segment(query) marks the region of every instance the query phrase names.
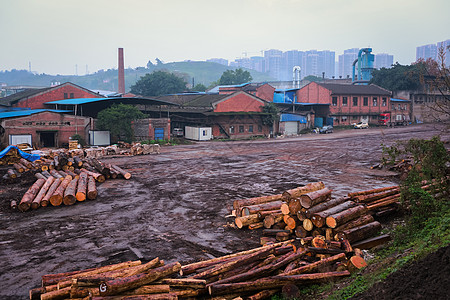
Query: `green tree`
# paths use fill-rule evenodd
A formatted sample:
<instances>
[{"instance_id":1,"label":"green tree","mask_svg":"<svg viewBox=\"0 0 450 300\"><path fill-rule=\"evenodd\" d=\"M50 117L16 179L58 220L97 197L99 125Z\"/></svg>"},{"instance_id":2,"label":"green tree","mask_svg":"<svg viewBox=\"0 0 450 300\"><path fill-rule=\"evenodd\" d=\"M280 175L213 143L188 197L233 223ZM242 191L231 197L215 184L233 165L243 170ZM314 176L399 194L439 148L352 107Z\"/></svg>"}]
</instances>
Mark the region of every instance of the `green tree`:
<instances>
[{"instance_id":1,"label":"green tree","mask_svg":"<svg viewBox=\"0 0 450 300\"><path fill-rule=\"evenodd\" d=\"M203 84L199 83L200 84L196 84L192 89L194 91L199 91L203 92L206 91L207 87Z\"/></svg>"},{"instance_id":2,"label":"green tree","mask_svg":"<svg viewBox=\"0 0 450 300\"><path fill-rule=\"evenodd\" d=\"M138 95L147 96L158 96L166 94L177 93L182 92L186 90L186 82L182 79L174 74L162 71L156 71L141 77L135 84L131 86L130 92Z\"/></svg>"},{"instance_id":3,"label":"green tree","mask_svg":"<svg viewBox=\"0 0 450 300\"><path fill-rule=\"evenodd\" d=\"M121 136L125 136L125 141L129 143L133 141L133 136L132 121L146 117L141 111L134 106L120 103L112 106L99 112L97 118L98 119L97 124L100 130L109 130L113 138L119 140Z\"/></svg>"},{"instance_id":4,"label":"green tree","mask_svg":"<svg viewBox=\"0 0 450 300\"><path fill-rule=\"evenodd\" d=\"M273 126L274 122L278 120L279 115L279 111L276 105L273 102L267 103L263 106L263 113L267 114L262 117L262 122L264 125Z\"/></svg>"},{"instance_id":5,"label":"green tree","mask_svg":"<svg viewBox=\"0 0 450 300\"><path fill-rule=\"evenodd\" d=\"M252 81L253 77L252 79L251 73L240 68L239 68L235 70L228 70L224 72L223 73L219 80L219 85L235 85L244 83Z\"/></svg>"},{"instance_id":6,"label":"green tree","mask_svg":"<svg viewBox=\"0 0 450 300\"><path fill-rule=\"evenodd\" d=\"M420 73L421 67L419 64L411 65L401 65L397 63L390 68L382 68L378 70L373 70L372 75L373 76L370 82L391 91L404 90L414 90L420 87Z\"/></svg>"},{"instance_id":7,"label":"green tree","mask_svg":"<svg viewBox=\"0 0 450 300\"><path fill-rule=\"evenodd\" d=\"M320 82L324 80L320 77L312 75L309 75L303 78L303 80L306 80L312 82Z\"/></svg>"}]
</instances>

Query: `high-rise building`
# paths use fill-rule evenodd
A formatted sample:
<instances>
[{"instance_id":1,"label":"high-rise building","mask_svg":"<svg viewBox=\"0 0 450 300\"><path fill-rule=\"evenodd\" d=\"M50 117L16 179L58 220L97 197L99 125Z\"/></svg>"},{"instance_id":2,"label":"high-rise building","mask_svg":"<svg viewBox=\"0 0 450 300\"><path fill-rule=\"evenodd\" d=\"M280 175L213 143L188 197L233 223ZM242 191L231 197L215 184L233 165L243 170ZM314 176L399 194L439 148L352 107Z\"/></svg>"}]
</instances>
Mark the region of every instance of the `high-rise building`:
<instances>
[{"instance_id":1,"label":"high-rise building","mask_svg":"<svg viewBox=\"0 0 450 300\"><path fill-rule=\"evenodd\" d=\"M280 80L285 81L289 81L293 79L293 68L298 65L301 69L300 74L300 78L304 78L304 71L303 58L305 53L302 51L295 50L291 50L283 53L282 58L282 70L283 68L282 75L280 79Z\"/></svg>"},{"instance_id":2,"label":"high-rise building","mask_svg":"<svg viewBox=\"0 0 450 300\"><path fill-rule=\"evenodd\" d=\"M268 50L264 51L264 55L265 71L267 73L272 77L276 79L282 78L281 77L282 69L282 51L274 49L270 49L272 50Z\"/></svg>"},{"instance_id":3,"label":"high-rise building","mask_svg":"<svg viewBox=\"0 0 450 300\"><path fill-rule=\"evenodd\" d=\"M420 59L426 60L430 58L432 59L436 59L437 53L437 48L436 44L427 44L429 45L425 45L417 47L416 48L416 61Z\"/></svg>"},{"instance_id":4,"label":"high-rise building","mask_svg":"<svg viewBox=\"0 0 450 300\"><path fill-rule=\"evenodd\" d=\"M444 63L445 61L446 66L450 66L450 39L440 42L437 43L437 48L438 54L439 56L439 49L441 49L442 48L445 54L445 58ZM437 57L436 60L439 61L439 57Z\"/></svg>"},{"instance_id":5,"label":"high-rise building","mask_svg":"<svg viewBox=\"0 0 450 300\"><path fill-rule=\"evenodd\" d=\"M322 50L324 51L319 51L319 70L320 76L324 75L325 78L331 78L336 75L335 74L335 53L334 51L326 50Z\"/></svg>"},{"instance_id":6,"label":"high-rise building","mask_svg":"<svg viewBox=\"0 0 450 300\"><path fill-rule=\"evenodd\" d=\"M339 56L339 69L338 76L341 78L347 78L347 77L351 78L352 76L352 67L353 63L358 57L359 48L353 48L345 50L344 49L344 54L340 55Z\"/></svg>"},{"instance_id":7,"label":"high-rise building","mask_svg":"<svg viewBox=\"0 0 450 300\"><path fill-rule=\"evenodd\" d=\"M393 55L392 55L385 53L375 54L374 67L377 69L384 68L388 68L392 67L393 63Z\"/></svg>"}]
</instances>

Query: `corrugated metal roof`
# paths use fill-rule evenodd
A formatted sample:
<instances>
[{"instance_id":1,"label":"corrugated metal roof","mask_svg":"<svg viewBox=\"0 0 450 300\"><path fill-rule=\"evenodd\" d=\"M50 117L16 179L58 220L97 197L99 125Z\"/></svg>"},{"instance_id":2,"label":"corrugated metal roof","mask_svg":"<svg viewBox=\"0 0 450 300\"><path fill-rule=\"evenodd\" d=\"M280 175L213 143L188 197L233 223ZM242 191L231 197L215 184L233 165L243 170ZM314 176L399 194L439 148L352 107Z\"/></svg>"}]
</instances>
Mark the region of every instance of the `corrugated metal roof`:
<instances>
[{"instance_id":1,"label":"corrugated metal roof","mask_svg":"<svg viewBox=\"0 0 450 300\"><path fill-rule=\"evenodd\" d=\"M390 95L391 92L373 84L367 85L358 85L346 84L324 83L316 83L319 85L327 89L331 90L333 94L367 95Z\"/></svg>"},{"instance_id":2,"label":"corrugated metal roof","mask_svg":"<svg viewBox=\"0 0 450 300\"><path fill-rule=\"evenodd\" d=\"M167 105L176 105L170 102L149 98L135 97L109 97L107 98L78 98L59 100L44 103L46 104L59 105L79 105L104 101L116 101L118 102L123 101L128 103L133 101L139 104L143 104L148 103L146 104Z\"/></svg>"},{"instance_id":3,"label":"corrugated metal roof","mask_svg":"<svg viewBox=\"0 0 450 300\"><path fill-rule=\"evenodd\" d=\"M52 112L61 113L65 113L70 112L72 111L63 110L43 109L35 109L31 110L11 111L4 112L0 112L0 119L16 117L28 116L34 114L47 111Z\"/></svg>"},{"instance_id":4,"label":"corrugated metal roof","mask_svg":"<svg viewBox=\"0 0 450 300\"><path fill-rule=\"evenodd\" d=\"M303 124L306 124L307 122L307 120L305 116L298 115L292 114L281 114L280 121L282 122L295 121L299 122Z\"/></svg>"}]
</instances>

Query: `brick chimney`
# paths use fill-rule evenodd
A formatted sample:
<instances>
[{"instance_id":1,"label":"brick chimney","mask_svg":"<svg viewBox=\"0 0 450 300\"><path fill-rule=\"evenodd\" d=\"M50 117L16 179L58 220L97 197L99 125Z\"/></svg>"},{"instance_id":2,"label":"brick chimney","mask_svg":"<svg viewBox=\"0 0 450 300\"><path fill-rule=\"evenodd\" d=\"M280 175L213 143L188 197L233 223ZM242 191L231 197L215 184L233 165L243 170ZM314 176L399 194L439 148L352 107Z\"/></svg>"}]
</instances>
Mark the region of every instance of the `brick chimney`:
<instances>
[{"instance_id":1,"label":"brick chimney","mask_svg":"<svg viewBox=\"0 0 450 300\"><path fill-rule=\"evenodd\" d=\"M125 94L125 88L124 69L124 63L123 48L118 48L118 92L122 94Z\"/></svg>"}]
</instances>

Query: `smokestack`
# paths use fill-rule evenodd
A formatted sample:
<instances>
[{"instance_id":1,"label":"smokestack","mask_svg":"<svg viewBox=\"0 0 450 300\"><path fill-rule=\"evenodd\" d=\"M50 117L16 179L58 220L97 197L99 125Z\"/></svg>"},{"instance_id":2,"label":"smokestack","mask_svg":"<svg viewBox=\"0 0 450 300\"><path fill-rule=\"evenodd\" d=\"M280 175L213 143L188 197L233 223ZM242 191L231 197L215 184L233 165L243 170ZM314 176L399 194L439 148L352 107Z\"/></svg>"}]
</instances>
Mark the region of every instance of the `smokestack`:
<instances>
[{"instance_id":1,"label":"smokestack","mask_svg":"<svg viewBox=\"0 0 450 300\"><path fill-rule=\"evenodd\" d=\"M123 48L118 48L118 92L122 94L125 94L125 88L124 69L124 63Z\"/></svg>"}]
</instances>

